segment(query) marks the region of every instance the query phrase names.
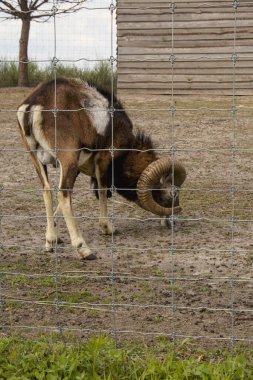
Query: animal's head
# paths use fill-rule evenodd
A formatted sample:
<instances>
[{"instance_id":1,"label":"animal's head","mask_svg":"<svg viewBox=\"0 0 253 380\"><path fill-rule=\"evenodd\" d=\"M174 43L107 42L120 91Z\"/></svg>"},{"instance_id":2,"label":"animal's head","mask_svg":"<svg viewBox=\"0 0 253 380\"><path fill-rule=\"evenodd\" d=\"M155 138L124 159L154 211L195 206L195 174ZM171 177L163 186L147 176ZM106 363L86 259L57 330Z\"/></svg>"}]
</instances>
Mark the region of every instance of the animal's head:
<instances>
[{"instance_id":1,"label":"animal's head","mask_svg":"<svg viewBox=\"0 0 253 380\"><path fill-rule=\"evenodd\" d=\"M152 190L152 194L153 198L157 203L166 208L170 208L174 207L179 206L179 188L173 184L173 182L172 175L166 175L168 176L163 176L158 183L154 185L154 189Z\"/></svg>"},{"instance_id":2,"label":"animal's head","mask_svg":"<svg viewBox=\"0 0 253 380\"><path fill-rule=\"evenodd\" d=\"M179 205L179 189L183 183L186 177L186 172L182 164L167 157L163 157L152 162L142 173L137 184L137 194L140 206L145 209L159 216L169 216L180 212L181 208Z\"/></svg>"},{"instance_id":3,"label":"animal's head","mask_svg":"<svg viewBox=\"0 0 253 380\"><path fill-rule=\"evenodd\" d=\"M183 183L186 177L186 172L184 167L178 162L169 157L157 158L153 143L150 137L139 131L134 137L134 142L130 149L121 156L114 160L114 165L109 167L108 174L108 182L107 187L110 188L112 183L112 172L114 172L114 184L118 193L127 199L136 203L143 208L157 215L169 217L173 213L177 213L181 211L179 204L179 194L178 190Z\"/></svg>"}]
</instances>

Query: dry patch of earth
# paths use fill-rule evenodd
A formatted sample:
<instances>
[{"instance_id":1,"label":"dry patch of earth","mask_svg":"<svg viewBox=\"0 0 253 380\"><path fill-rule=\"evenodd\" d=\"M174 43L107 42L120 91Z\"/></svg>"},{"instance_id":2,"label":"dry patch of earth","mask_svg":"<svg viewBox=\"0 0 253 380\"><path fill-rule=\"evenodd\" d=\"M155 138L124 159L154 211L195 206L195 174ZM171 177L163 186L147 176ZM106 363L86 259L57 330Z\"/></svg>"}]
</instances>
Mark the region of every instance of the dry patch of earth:
<instances>
[{"instance_id":1,"label":"dry patch of earth","mask_svg":"<svg viewBox=\"0 0 253 380\"><path fill-rule=\"evenodd\" d=\"M84 176L78 176L74 194L74 209L84 235L93 251L98 255L98 260L83 262L74 257L65 225L62 219L58 218L58 227L65 244L58 247L55 253L44 253L45 213L40 184L28 156L20 142L15 110L29 90L15 89L0 89L0 154L1 202L0 257L0 322L2 335L7 335L15 332L34 335L38 333L57 331L84 337L102 332L111 333L121 339L136 339L151 340L158 336L166 336L170 339L190 337L199 345L207 346L231 344L236 340L253 344L253 280L252 276L253 262L253 158L252 99L238 98L236 118L231 112L231 98L216 99L191 97L187 98L175 97L176 113L172 116L169 97L127 98L123 100L136 128L142 128L153 137L156 147L163 156L174 147L175 157L186 165L188 176L180 196L183 211L173 229L162 228L158 218L115 195L110 202L110 213L119 232L112 237L101 236L98 226L98 204L89 186L89 179ZM59 175L52 168L51 173L57 186Z\"/></svg>"}]
</instances>

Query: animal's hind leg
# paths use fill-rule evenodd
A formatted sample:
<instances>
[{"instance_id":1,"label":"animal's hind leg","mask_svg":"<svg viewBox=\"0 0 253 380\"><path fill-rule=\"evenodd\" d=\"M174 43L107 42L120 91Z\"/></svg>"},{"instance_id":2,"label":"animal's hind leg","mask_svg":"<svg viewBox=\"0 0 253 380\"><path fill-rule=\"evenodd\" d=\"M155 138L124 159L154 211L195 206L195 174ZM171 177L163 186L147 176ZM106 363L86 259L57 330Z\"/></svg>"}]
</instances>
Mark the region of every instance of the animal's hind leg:
<instances>
[{"instance_id":1,"label":"animal's hind leg","mask_svg":"<svg viewBox=\"0 0 253 380\"><path fill-rule=\"evenodd\" d=\"M56 227L54 221L53 196L53 192L48 181L47 174L45 169L43 165L37 159L31 151L32 156L33 154L32 160L36 166L37 171L41 180L43 188L43 197L46 210L47 225L46 232L46 239L45 248L47 252L52 252L54 249L57 242L61 242L57 235Z\"/></svg>"},{"instance_id":2,"label":"animal's hind leg","mask_svg":"<svg viewBox=\"0 0 253 380\"><path fill-rule=\"evenodd\" d=\"M41 163L38 159L34 152L30 150L36 149L35 143L31 137L29 137L29 142L27 141L27 137L25 136L22 128L20 126L20 130L22 141L25 147L29 152L30 157L33 164L39 177L43 187L43 195L46 211L47 224L46 233L46 242L45 247L46 251L53 251L54 248L57 241L61 241L57 236L56 228L54 224L53 201L53 193L48 180L46 169Z\"/></svg>"},{"instance_id":3,"label":"animal's hind leg","mask_svg":"<svg viewBox=\"0 0 253 380\"><path fill-rule=\"evenodd\" d=\"M73 213L72 206L72 193L74 185L78 172L77 165L77 161L75 160L71 162L69 157L66 161L66 156L61 159L59 158L60 165L61 171L61 177L59 186L58 201L59 203L58 208L63 215L69 232L72 245L75 248L79 258L91 260L97 257L93 254L92 254L83 237L79 230Z\"/></svg>"},{"instance_id":4,"label":"animal's hind leg","mask_svg":"<svg viewBox=\"0 0 253 380\"><path fill-rule=\"evenodd\" d=\"M62 240L58 237L57 232L57 228L54 221L55 217L54 209L53 204L53 192L49 185L46 167L42 166L44 170L43 176L45 176L46 180L45 185L43 191L43 196L46 210L47 220L46 240L46 244L45 245L46 251L51 252L54 250L56 244L58 243L62 243Z\"/></svg>"}]
</instances>

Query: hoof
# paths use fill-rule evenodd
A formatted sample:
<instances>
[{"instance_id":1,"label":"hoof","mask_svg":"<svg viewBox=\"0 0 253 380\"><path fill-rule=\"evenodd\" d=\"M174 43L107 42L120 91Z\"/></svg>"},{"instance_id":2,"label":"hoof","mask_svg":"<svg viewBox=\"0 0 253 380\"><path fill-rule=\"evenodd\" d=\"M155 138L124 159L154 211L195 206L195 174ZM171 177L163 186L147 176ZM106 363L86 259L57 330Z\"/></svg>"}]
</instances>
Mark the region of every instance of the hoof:
<instances>
[{"instance_id":1,"label":"hoof","mask_svg":"<svg viewBox=\"0 0 253 380\"><path fill-rule=\"evenodd\" d=\"M166 227L169 229L170 229L176 226L176 222L175 220L171 220L171 218L167 218L165 217L161 219L161 226Z\"/></svg>"},{"instance_id":2,"label":"hoof","mask_svg":"<svg viewBox=\"0 0 253 380\"><path fill-rule=\"evenodd\" d=\"M45 248L45 252L49 253L53 253L54 251L54 247L50 246L47 246L46 244Z\"/></svg>"},{"instance_id":3,"label":"hoof","mask_svg":"<svg viewBox=\"0 0 253 380\"><path fill-rule=\"evenodd\" d=\"M116 232L116 230L111 223L107 222L109 223L100 223L100 229L102 234L107 235L111 235Z\"/></svg>"},{"instance_id":4,"label":"hoof","mask_svg":"<svg viewBox=\"0 0 253 380\"><path fill-rule=\"evenodd\" d=\"M77 255L79 259L84 260L93 260L97 259L96 255L93 253L91 251L87 246L82 244L78 247L77 248Z\"/></svg>"},{"instance_id":5,"label":"hoof","mask_svg":"<svg viewBox=\"0 0 253 380\"><path fill-rule=\"evenodd\" d=\"M55 249L57 245L63 244L65 242L60 238L55 239L57 240L46 240L45 249L46 252L54 252Z\"/></svg>"}]
</instances>

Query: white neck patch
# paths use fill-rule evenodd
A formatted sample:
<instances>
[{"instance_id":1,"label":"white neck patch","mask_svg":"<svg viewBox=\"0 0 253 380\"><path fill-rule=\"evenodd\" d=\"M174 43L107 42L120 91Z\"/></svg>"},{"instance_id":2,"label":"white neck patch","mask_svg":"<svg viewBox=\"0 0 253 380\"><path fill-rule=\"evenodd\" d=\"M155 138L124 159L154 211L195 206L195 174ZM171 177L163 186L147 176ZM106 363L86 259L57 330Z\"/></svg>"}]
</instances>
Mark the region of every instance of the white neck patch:
<instances>
[{"instance_id":1,"label":"white neck patch","mask_svg":"<svg viewBox=\"0 0 253 380\"><path fill-rule=\"evenodd\" d=\"M82 105L88 113L91 119L93 126L97 131L100 135L104 135L105 131L110 119L109 108L109 103L107 99L94 87L89 86L88 83L84 82L84 90L82 93L83 96L81 100Z\"/></svg>"}]
</instances>

